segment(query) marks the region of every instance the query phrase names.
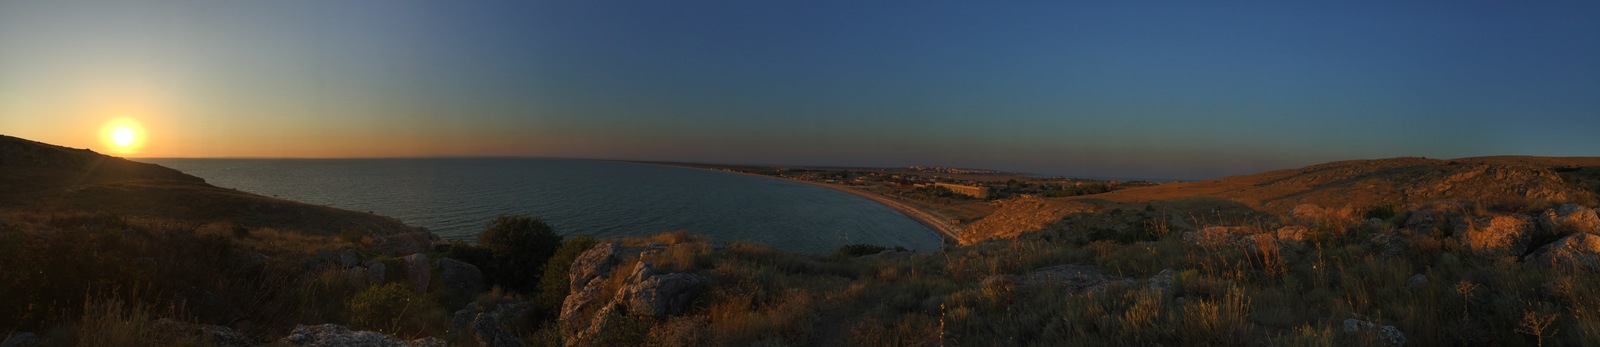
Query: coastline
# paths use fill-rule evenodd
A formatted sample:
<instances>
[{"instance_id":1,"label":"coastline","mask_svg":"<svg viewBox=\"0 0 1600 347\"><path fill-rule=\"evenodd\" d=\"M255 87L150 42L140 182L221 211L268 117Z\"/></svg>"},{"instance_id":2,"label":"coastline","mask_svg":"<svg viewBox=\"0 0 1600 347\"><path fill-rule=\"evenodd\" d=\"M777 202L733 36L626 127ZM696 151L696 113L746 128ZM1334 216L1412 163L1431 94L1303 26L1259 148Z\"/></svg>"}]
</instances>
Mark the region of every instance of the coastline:
<instances>
[{"instance_id":1,"label":"coastline","mask_svg":"<svg viewBox=\"0 0 1600 347\"><path fill-rule=\"evenodd\" d=\"M930 212L922 210L879 194L864 191L846 186L774 176L685 165L678 165L670 163L646 162L629 162L635 163L667 166L728 173L788 181L822 187L863 197L894 210L931 230L935 235L940 237L942 245L961 245L959 235L954 227Z\"/></svg>"}]
</instances>

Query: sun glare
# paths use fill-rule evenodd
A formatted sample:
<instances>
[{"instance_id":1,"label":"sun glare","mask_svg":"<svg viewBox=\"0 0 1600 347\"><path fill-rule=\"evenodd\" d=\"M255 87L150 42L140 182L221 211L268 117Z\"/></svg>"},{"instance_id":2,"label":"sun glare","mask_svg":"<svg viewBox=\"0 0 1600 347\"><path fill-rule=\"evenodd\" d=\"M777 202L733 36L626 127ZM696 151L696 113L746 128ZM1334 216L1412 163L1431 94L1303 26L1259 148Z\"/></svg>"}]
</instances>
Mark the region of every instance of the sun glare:
<instances>
[{"instance_id":1,"label":"sun glare","mask_svg":"<svg viewBox=\"0 0 1600 347\"><path fill-rule=\"evenodd\" d=\"M142 147L145 141L145 137L144 130L138 122L125 118L121 118L110 121L101 128L101 137L109 152L121 154L135 154Z\"/></svg>"}]
</instances>

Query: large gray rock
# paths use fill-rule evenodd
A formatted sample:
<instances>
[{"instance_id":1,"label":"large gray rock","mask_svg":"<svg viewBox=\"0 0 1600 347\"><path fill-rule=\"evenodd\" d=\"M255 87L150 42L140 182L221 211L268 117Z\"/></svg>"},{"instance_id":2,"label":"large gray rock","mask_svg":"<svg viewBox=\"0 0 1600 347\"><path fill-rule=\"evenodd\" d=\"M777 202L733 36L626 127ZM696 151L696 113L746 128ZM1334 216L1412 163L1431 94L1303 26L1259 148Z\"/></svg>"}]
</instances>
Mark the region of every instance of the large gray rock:
<instances>
[{"instance_id":1,"label":"large gray rock","mask_svg":"<svg viewBox=\"0 0 1600 347\"><path fill-rule=\"evenodd\" d=\"M351 331L346 327L334 324L323 324L314 326L297 325L289 335L279 340L279 343L294 346L321 347L354 347L358 346L387 347L444 347L448 345L445 341L435 338L425 338L407 341L395 337L372 331Z\"/></svg>"},{"instance_id":2,"label":"large gray rock","mask_svg":"<svg viewBox=\"0 0 1600 347\"><path fill-rule=\"evenodd\" d=\"M656 274L648 262L640 262L623 287L619 289L616 301L626 306L630 314L659 317L677 315L683 313L704 288L706 282L700 276L688 273Z\"/></svg>"},{"instance_id":3,"label":"large gray rock","mask_svg":"<svg viewBox=\"0 0 1600 347\"><path fill-rule=\"evenodd\" d=\"M1586 233L1578 233L1567 236L1541 248L1532 254L1524 258L1524 263L1564 270L1577 270L1595 272L1600 272L1600 236Z\"/></svg>"},{"instance_id":4,"label":"large gray rock","mask_svg":"<svg viewBox=\"0 0 1600 347\"><path fill-rule=\"evenodd\" d=\"M614 243L602 243L594 246L575 259L569 270L569 287L573 292L577 292L579 288L583 288L592 280L608 276L612 268L616 266L619 260L620 247Z\"/></svg>"},{"instance_id":5,"label":"large gray rock","mask_svg":"<svg viewBox=\"0 0 1600 347\"><path fill-rule=\"evenodd\" d=\"M485 290L485 284L482 272L474 265L464 262L448 258L443 258L438 261L440 269L441 285L449 296L472 298Z\"/></svg>"},{"instance_id":6,"label":"large gray rock","mask_svg":"<svg viewBox=\"0 0 1600 347\"><path fill-rule=\"evenodd\" d=\"M506 330L501 322L495 318L497 317L489 313L482 313L477 316L471 324L473 337L483 346L488 347L520 347L525 345L516 335Z\"/></svg>"},{"instance_id":7,"label":"large gray rock","mask_svg":"<svg viewBox=\"0 0 1600 347\"><path fill-rule=\"evenodd\" d=\"M29 332L21 332L12 335L0 343L0 347L33 347L39 345L42 340L40 337L33 333Z\"/></svg>"},{"instance_id":8,"label":"large gray rock","mask_svg":"<svg viewBox=\"0 0 1600 347\"><path fill-rule=\"evenodd\" d=\"M1535 235L1536 229L1535 223L1531 217L1520 215L1496 216L1482 223L1467 234L1467 244L1475 253L1485 256L1520 256L1525 254Z\"/></svg>"},{"instance_id":9,"label":"large gray rock","mask_svg":"<svg viewBox=\"0 0 1600 347\"><path fill-rule=\"evenodd\" d=\"M1600 217L1595 210L1583 206L1571 204L1565 204L1544 212L1540 219L1540 224L1549 230L1559 233L1600 233Z\"/></svg>"},{"instance_id":10,"label":"large gray rock","mask_svg":"<svg viewBox=\"0 0 1600 347\"><path fill-rule=\"evenodd\" d=\"M341 251L337 260L338 265L344 268L349 268L359 266L361 261L359 255L353 250L346 249L348 250Z\"/></svg>"},{"instance_id":11,"label":"large gray rock","mask_svg":"<svg viewBox=\"0 0 1600 347\"><path fill-rule=\"evenodd\" d=\"M402 259L407 274L407 278L414 292L421 293L425 293L431 280L432 270L430 259L424 254L419 253L406 256Z\"/></svg>"},{"instance_id":12,"label":"large gray rock","mask_svg":"<svg viewBox=\"0 0 1600 347\"><path fill-rule=\"evenodd\" d=\"M387 267L384 263L377 261L368 261L364 266L367 270L366 276L369 283L376 285L386 282Z\"/></svg>"},{"instance_id":13,"label":"large gray rock","mask_svg":"<svg viewBox=\"0 0 1600 347\"><path fill-rule=\"evenodd\" d=\"M196 339L213 346L244 347L257 345L256 341L227 327L212 325L196 324L174 320L169 318L160 318L151 323L151 334L165 341L179 341L189 339Z\"/></svg>"},{"instance_id":14,"label":"large gray rock","mask_svg":"<svg viewBox=\"0 0 1600 347\"><path fill-rule=\"evenodd\" d=\"M1357 335L1371 334L1380 341L1392 346L1402 346L1406 344L1406 339L1404 334L1397 328L1392 325L1384 325L1380 326L1375 323L1350 318L1343 321L1343 328L1346 334Z\"/></svg>"}]
</instances>

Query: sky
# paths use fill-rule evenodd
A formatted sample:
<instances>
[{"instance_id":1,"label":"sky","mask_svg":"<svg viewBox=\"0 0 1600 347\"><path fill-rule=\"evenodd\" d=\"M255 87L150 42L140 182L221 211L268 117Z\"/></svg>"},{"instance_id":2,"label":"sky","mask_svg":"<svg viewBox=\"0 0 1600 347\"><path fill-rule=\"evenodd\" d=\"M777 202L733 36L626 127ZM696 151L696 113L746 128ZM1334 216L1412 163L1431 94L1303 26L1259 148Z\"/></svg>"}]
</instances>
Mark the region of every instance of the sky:
<instances>
[{"instance_id":1,"label":"sky","mask_svg":"<svg viewBox=\"0 0 1600 347\"><path fill-rule=\"evenodd\" d=\"M1253 2L639 1L0 1L0 134L106 152L105 123L131 119L143 127L142 145L131 157L356 157L529 156L756 164L864 166L940 165L1083 177L1202 179L1343 160L1409 156L1448 158L1494 155L1600 156L1600 1L1411 1Z\"/></svg>"}]
</instances>

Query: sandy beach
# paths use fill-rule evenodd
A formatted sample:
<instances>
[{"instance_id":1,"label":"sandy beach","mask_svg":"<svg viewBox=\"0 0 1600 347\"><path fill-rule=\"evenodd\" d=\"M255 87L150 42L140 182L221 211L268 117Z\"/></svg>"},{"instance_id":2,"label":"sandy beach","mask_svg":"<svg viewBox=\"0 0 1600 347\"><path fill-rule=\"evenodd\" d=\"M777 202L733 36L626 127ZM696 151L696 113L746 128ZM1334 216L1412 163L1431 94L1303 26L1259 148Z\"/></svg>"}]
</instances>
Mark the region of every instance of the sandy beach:
<instances>
[{"instance_id":1,"label":"sandy beach","mask_svg":"<svg viewBox=\"0 0 1600 347\"><path fill-rule=\"evenodd\" d=\"M823 187L860 196L868 199L895 210L934 231L941 239L945 245L960 245L960 238L957 229L948 223L948 219L940 217L934 214L898 201L893 198L874 193L864 191L848 186L809 181L782 177L700 167L684 165L676 165L668 163L642 163L645 164L662 165L703 170L722 172L789 181L799 183Z\"/></svg>"}]
</instances>

